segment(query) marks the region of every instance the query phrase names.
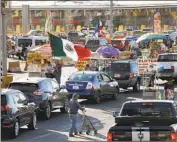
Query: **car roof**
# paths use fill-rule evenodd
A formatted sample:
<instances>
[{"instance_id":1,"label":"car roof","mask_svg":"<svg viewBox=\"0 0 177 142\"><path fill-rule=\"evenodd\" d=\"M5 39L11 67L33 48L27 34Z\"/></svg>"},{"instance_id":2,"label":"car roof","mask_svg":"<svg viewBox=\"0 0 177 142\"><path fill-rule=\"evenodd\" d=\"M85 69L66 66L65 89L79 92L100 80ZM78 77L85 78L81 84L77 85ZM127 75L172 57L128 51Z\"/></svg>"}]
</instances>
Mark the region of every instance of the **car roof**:
<instances>
[{"instance_id":1,"label":"car roof","mask_svg":"<svg viewBox=\"0 0 177 142\"><path fill-rule=\"evenodd\" d=\"M2 89L1 91L1 95L6 94L8 94L10 92L16 92L20 90L10 89Z\"/></svg>"},{"instance_id":2,"label":"car roof","mask_svg":"<svg viewBox=\"0 0 177 142\"><path fill-rule=\"evenodd\" d=\"M96 75L102 73L98 71L78 71L80 72L76 72L76 74L89 74Z\"/></svg>"},{"instance_id":3,"label":"car roof","mask_svg":"<svg viewBox=\"0 0 177 142\"><path fill-rule=\"evenodd\" d=\"M21 78L14 81L11 83L32 83L36 84L44 80L48 80L49 78L35 77L29 77L25 78Z\"/></svg>"},{"instance_id":4,"label":"car roof","mask_svg":"<svg viewBox=\"0 0 177 142\"><path fill-rule=\"evenodd\" d=\"M174 101L170 100L136 100L134 101L128 101L124 103L174 103Z\"/></svg>"},{"instance_id":5,"label":"car roof","mask_svg":"<svg viewBox=\"0 0 177 142\"><path fill-rule=\"evenodd\" d=\"M117 60L119 61L114 61L111 63L127 63L134 62L138 62L135 60L120 60L122 61Z\"/></svg>"},{"instance_id":6,"label":"car roof","mask_svg":"<svg viewBox=\"0 0 177 142\"><path fill-rule=\"evenodd\" d=\"M177 53L161 53L163 54L159 54L159 56L162 55L177 55Z\"/></svg>"}]
</instances>

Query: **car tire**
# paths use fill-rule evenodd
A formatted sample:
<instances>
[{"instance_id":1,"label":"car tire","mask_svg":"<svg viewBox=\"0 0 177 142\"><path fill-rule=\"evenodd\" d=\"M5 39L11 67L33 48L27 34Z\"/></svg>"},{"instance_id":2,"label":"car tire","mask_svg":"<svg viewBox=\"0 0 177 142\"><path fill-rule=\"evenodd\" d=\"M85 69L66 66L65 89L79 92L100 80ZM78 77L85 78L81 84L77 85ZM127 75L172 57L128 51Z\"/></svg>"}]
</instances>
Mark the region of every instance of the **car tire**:
<instances>
[{"instance_id":1,"label":"car tire","mask_svg":"<svg viewBox=\"0 0 177 142\"><path fill-rule=\"evenodd\" d=\"M95 103L97 104L101 103L101 95L100 91L96 92L95 91L94 97L95 98L93 98Z\"/></svg>"},{"instance_id":2,"label":"car tire","mask_svg":"<svg viewBox=\"0 0 177 142\"><path fill-rule=\"evenodd\" d=\"M116 87L115 90L115 92L112 97L112 100L117 100L119 96L119 88Z\"/></svg>"},{"instance_id":3,"label":"car tire","mask_svg":"<svg viewBox=\"0 0 177 142\"><path fill-rule=\"evenodd\" d=\"M68 113L69 109L69 102L67 98L64 103L64 107L62 108L60 108L61 113Z\"/></svg>"},{"instance_id":4,"label":"car tire","mask_svg":"<svg viewBox=\"0 0 177 142\"><path fill-rule=\"evenodd\" d=\"M48 103L44 112L44 117L46 120L50 119L51 115L51 107L50 103Z\"/></svg>"},{"instance_id":5,"label":"car tire","mask_svg":"<svg viewBox=\"0 0 177 142\"><path fill-rule=\"evenodd\" d=\"M11 137L14 138L18 137L19 136L20 126L18 119L16 119L13 126L12 131Z\"/></svg>"},{"instance_id":6,"label":"car tire","mask_svg":"<svg viewBox=\"0 0 177 142\"><path fill-rule=\"evenodd\" d=\"M32 117L32 119L30 123L28 125L28 129L31 130L35 130L36 126L37 118L37 116L35 112Z\"/></svg>"},{"instance_id":7,"label":"car tire","mask_svg":"<svg viewBox=\"0 0 177 142\"><path fill-rule=\"evenodd\" d=\"M139 92L140 90L140 81L137 81L135 85L133 87L133 91L135 92Z\"/></svg>"}]
</instances>

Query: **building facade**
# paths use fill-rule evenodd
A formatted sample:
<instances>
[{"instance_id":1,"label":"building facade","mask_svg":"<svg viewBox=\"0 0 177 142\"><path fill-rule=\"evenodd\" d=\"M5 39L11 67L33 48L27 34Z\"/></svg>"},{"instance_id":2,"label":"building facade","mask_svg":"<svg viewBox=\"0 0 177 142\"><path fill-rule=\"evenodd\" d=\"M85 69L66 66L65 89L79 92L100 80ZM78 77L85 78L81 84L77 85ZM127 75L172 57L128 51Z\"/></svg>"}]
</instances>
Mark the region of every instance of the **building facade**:
<instances>
[{"instance_id":1,"label":"building facade","mask_svg":"<svg viewBox=\"0 0 177 142\"><path fill-rule=\"evenodd\" d=\"M46 27L46 23L50 19L49 23L50 29L50 30L54 32L58 32L65 31L67 26L68 22L72 22L73 28L78 30L82 27L86 27L90 26L93 27L97 24L99 20L101 20L105 28L109 28L108 27L110 20L110 18L109 7L102 9L101 8L97 9L91 9L93 8L85 9L74 9L70 8L69 10L67 9L51 8L36 8L30 7L30 29L44 30ZM153 27L154 21L154 14L158 11L161 15L161 23L162 29L168 29L171 27L177 27L177 5L173 5L175 6L162 6L156 7L158 6L149 7L151 6L145 8L141 7L122 7L114 8L113 13L113 21L114 29L119 30L123 30L128 27L132 27L135 29L141 29L146 27L151 28ZM15 32L16 33L21 33L22 27L22 10L19 6L19 8L12 8L12 17L9 17L7 21L7 29ZM72 17L72 21L68 21L68 17L70 16Z\"/></svg>"}]
</instances>

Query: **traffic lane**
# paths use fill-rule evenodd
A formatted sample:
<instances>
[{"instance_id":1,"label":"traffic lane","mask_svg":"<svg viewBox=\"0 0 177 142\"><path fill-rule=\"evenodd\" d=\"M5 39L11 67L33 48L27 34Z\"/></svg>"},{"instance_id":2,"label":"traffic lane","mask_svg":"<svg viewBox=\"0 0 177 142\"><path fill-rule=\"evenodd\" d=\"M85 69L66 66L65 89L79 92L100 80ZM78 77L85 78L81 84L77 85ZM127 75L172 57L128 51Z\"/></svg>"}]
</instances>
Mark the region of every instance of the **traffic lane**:
<instances>
[{"instance_id":1,"label":"traffic lane","mask_svg":"<svg viewBox=\"0 0 177 142\"><path fill-rule=\"evenodd\" d=\"M20 135L18 138L10 140L11 141L27 141L25 142L31 141L35 142L52 141L60 141L58 140L66 141L70 141L93 140L105 140L106 138L106 134L111 125L114 124L114 119L112 116L112 112L115 111L119 111L122 105L125 101L141 99L142 93L135 93L130 90L129 92L121 92L119 99L115 101L109 100L107 99L103 100L101 104L91 104L90 102L86 101L82 102L81 105L85 105L86 109L86 114L93 123L96 128L98 129L98 133L99 133L95 138L93 137L88 136L84 135L82 137L70 138L68 140L68 134L70 127L70 120L68 116L68 114L61 114L57 109L56 111L52 113L52 115L51 119L47 121L41 120L40 119L37 123L37 129L33 131L29 131L26 127L21 129ZM78 125L81 126L81 123ZM2 139L5 140L9 140L7 139Z\"/></svg>"}]
</instances>

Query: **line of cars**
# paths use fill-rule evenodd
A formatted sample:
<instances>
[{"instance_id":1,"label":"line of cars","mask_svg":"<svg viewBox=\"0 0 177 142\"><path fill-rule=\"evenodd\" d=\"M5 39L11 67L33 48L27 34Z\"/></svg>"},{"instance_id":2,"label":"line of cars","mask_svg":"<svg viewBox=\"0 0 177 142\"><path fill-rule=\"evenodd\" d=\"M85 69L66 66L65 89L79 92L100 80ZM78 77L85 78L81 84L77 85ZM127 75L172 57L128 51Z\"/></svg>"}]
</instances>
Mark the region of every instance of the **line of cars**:
<instances>
[{"instance_id":1,"label":"line of cars","mask_svg":"<svg viewBox=\"0 0 177 142\"><path fill-rule=\"evenodd\" d=\"M11 137L16 138L19 134L19 130L21 126L27 125L29 129L35 130L37 119L38 116L43 118L47 120L51 117L51 111L59 108L62 113L67 113L69 108L69 104L68 93L65 88L64 86L59 87L59 85L56 80L49 78L30 77L28 78L24 78L14 81L10 84L8 89L2 90L1 95L1 124L2 132L9 133Z\"/></svg>"},{"instance_id":2,"label":"line of cars","mask_svg":"<svg viewBox=\"0 0 177 142\"><path fill-rule=\"evenodd\" d=\"M69 109L69 100L74 93L78 93L81 99L88 99L92 100L96 103L100 103L101 99L106 97L107 98L112 98L113 100L117 99L119 93L119 89L118 82L114 80L107 74L103 72L86 71L84 72L77 72L72 74L68 79L65 85L59 87L59 85L55 79L49 78L34 77L22 78L14 81L10 83L9 87L7 89L3 89L1 93L1 123L2 133L6 134L8 133L10 137L16 138L19 134L20 127L27 125L29 130L35 130L36 125L38 116L46 120L50 119L52 111L59 108L61 113L67 113Z\"/></svg>"}]
</instances>

